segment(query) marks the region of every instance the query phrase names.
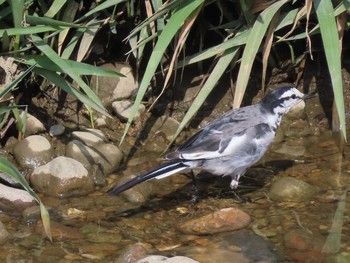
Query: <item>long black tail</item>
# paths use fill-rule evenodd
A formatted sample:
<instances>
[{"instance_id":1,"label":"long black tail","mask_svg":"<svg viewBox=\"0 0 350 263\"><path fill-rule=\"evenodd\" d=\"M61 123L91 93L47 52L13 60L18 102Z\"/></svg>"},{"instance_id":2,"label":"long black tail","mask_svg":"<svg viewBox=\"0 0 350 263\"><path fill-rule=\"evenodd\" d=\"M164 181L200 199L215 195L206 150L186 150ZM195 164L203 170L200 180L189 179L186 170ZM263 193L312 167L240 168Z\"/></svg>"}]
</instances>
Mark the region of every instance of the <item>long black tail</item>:
<instances>
[{"instance_id":1,"label":"long black tail","mask_svg":"<svg viewBox=\"0 0 350 263\"><path fill-rule=\"evenodd\" d=\"M115 188L111 189L108 193L112 195L115 195L120 193L133 187L134 186L143 182L154 178L159 179L164 178L171 175L186 169L189 167L181 162L175 161L173 162L169 162L162 165L144 174L142 174Z\"/></svg>"}]
</instances>

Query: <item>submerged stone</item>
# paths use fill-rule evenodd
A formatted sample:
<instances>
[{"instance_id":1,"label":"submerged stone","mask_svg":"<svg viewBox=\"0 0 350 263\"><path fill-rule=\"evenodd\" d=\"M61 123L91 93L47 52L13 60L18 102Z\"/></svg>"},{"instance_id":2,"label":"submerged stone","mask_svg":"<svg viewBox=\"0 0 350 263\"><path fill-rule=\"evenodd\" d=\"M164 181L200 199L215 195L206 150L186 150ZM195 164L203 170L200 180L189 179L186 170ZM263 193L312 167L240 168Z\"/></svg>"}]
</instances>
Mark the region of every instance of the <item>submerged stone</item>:
<instances>
[{"instance_id":1,"label":"submerged stone","mask_svg":"<svg viewBox=\"0 0 350 263\"><path fill-rule=\"evenodd\" d=\"M300 202L308 201L318 192L318 188L314 186L300 180L290 177L282 177L273 182L270 189L269 196L272 200L281 202L285 201Z\"/></svg>"},{"instance_id":2,"label":"submerged stone","mask_svg":"<svg viewBox=\"0 0 350 263\"><path fill-rule=\"evenodd\" d=\"M199 262L187 257L181 256L177 256L169 258L164 256L156 255L151 255L137 261L135 262L138 263L199 263Z\"/></svg>"},{"instance_id":3,"label":"submerged stone","mask_svg":"<svg viewBox=\"0 0 350 263\"><path fill-rule=\"evenodd\" d=\"M180 225L179 228L182 232L189 234L212 234L237 230L246 227L250 223L251 219L249 215L243 211L237 208L232 207L230 208L225 208L206 215L202 216L198 218L192 219Z\"/></svg>"}]
</instances>

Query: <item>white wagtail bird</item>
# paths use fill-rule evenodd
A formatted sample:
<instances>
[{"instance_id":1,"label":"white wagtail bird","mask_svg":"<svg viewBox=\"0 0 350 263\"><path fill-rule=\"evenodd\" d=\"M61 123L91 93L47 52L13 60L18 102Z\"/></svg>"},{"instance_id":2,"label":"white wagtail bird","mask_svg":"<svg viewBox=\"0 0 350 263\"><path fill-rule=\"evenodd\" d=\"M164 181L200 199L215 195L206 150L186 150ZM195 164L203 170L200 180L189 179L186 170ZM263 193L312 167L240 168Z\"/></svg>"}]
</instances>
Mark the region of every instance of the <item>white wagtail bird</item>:
<instances>
[{"instance_id":1,"label":"white wagtail bird","mask_svg":"<svg viewBox=\"0 0 350 263\"><path fill-rule=\"evenodd\" d=\"M160 166L146 173L142 174L119 186L111 190L109 194L118 194L136 185L154 178L161 179L176 173L194 170L205 171L218 176L231 176L231 181L230 185L231 189L236 189L240 178L246 171L262 157L272 143L277 129L284 114L301 101L313 97L315 94L307 95L303 94L295 88L290 86L285 86L271 91L258 103L250 106L234 109L219 117L210 123L191 137L175 151L166 155L164 158L167 162Z\"/></svg>"}]
</instances>

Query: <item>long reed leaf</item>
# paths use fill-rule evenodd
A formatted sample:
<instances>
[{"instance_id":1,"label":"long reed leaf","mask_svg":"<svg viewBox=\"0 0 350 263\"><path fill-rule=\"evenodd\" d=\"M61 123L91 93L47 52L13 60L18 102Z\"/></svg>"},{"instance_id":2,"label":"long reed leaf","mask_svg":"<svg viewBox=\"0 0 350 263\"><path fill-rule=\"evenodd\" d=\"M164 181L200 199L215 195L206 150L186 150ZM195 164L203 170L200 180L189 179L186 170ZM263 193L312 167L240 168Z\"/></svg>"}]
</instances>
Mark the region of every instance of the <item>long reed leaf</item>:
<instances>
[{"instance_id":1,"label":"long reed leaf","mask_svg":"<svg viewBox=\"0 0 350 263\"><path fill-rule=\"evenodd\" d=\"M253 64L254 60L259 49L266 32L272 19L276 13L288 0L282 0L276 2L263 11L257 18L249 35L246 46L243 53L241 61L240 69L238 75L233 105L234 108L238 108L240 105L244 95Z\"/></svg>"},{"instance_id":2,"label":"long reed leaf","mask_svg":"<svg viewBox=\"0 0 350 263\"><path fill-rule=\"evenodd\" d=\"M154 48L150 58L142 80L140 84L139 90L133 106L123 134L120 143L122 143L132 122L132 121L141 102L152 78L162 58L165 51L172 39L178 31L185 21L191 14L205 2L202 0L195 0L190 2L182 2L182 5L178 7L170 18L165 28L161 34Z\"/></svg>"},{"instance_id":3,"label":"long reed leaf","mask_svg":"<svg viewBox=\"0 0 350 263\"><path fill-rule=\"evenodd\" d=\"M340 125L340 129L345 140L346 140L345 108L344 103L342 80L342 74L340 57L339 40L338 33L335 19L333 9L332 2L328 1L314 0L314 4L320 28L322 40L327 61L327 63L331 79L337 111L339 115Z\"/></svg>"}]
</instances>

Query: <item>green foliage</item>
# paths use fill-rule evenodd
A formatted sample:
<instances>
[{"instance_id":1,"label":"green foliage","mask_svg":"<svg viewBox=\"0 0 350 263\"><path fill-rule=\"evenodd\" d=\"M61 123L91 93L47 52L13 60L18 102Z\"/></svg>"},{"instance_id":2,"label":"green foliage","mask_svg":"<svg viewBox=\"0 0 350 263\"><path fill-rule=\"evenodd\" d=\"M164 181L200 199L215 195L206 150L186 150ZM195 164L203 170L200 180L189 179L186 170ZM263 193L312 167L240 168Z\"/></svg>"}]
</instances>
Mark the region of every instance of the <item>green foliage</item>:
<instances>
[{"instance_id":1,"label":"green foliage","mask_svg":"<svg viewBox=\"0 0 350 263\"><path fill-rule=\"evenodd\" d=\"M15 166L12 165L12 164L2 157L0 157L0 171L5 173L9 175L18 181L21 185L36 201L39 204L40 208L42 221L44 229L45 232L48 238L52 241L52 237L50 225L50 219L49 214L47 210L41 201L39 197L31 188L28 183L25 179L20 173Z\"/></svg>"},{"instance_id":2,"label":"green foliage","mask_svg":"<svg viewBox=\"0 0 350 263\"><path fill-rule=\"evenodd\" d=\"M1 9L0 22L0 35L3 40L2 51L2 55L11 55L15 56L17 63L32 65L31 70L35 73L42 76L67 92L75 96L83 102L88 109L92 108L106 115L108 115L100 100L82 79L81 75L92 75L116 77L121 77L122 75L115 72L95 67L81 62L86 56L93 40L99 30L113 15L110 11L118 4L125 2L127 0L112 0L104 1L98 5L91 5L90 9L81 15L81 8L84 4L83 1L78 2L72 1L35 1L11 0L7 2L2 1L0 4ZM72 86L73 81L79 84L80 90ZM73 54L77 49L77 55ZM95 19L100 16L102 19ZM39 55L32 55L39 52ZM72 34L72 38L67 36ZM66 77L70 77L70 82Z\"/></svg>"},{"instance_id":3,"label":"green foliage","mask_svg":"<svg viewBox=\"0 0 350 263\"><path fill-rule=\"evenodd\" d=\"M242 13L237 17L232 17L232 11L224 8L232 1L215 1L193 0L189 1L176 0L164 2L160 7L158 2L152 6L155 12L143 20L131 33L128 39L131 46L131 51L140 64L146 43L155 42L151 55L148 61L132 111L124 132L123 140L130 126L137 109L144 97L152 78L160 67L173 71L180 67L214 58L212 62L212 69L197 98L186 114L178 130L177 135L185 127L198 110L227 68L231 63L227 63L229 53L232 65L240 63L236 86L233 107L239 107L245 93L253 64L261 54L263 58L263 69L267 67L268 58L275 47L284 43L290 48L290 55L294 63L300 62L305 57L297 58L292 46L299 41L305 41L311 48L312 36L317 34L321 35L322 40L335 96L335 102L339 115L340 125L344 138L346 138L343 90L341 81L340 52L338 45L338 33L335 21L339 15L347 11L344 5L348 6L348 1L341 1L339 5L334 8L331 1L296 1L284 0L272 2L255 1L252 7L251 1L241 1L235 5ZM173 62L174 58L170 61L161 62L172 46L182 49L186 46L184 32L188 33L192 27L202 26L201 20L206 19L204 14L206 10L214 6L221 11L220 24L202 29L203 32L211 30L223 35L221 43L213 44L204 50L198 48L198 52L187 56L183 61ZM241 57L232 56L234 50L243 50ZM262 71L262 78L264 81L266 69ZM173 55L179 57L178 52ZM260 88L264 89L264 82ZM174 67L173 63L180 66ZM205 45L201 41L200 46ZM223 17L232 19L222 19ZM313 23L309 23L312 19Z\"/></svg>"}]
</instances>

